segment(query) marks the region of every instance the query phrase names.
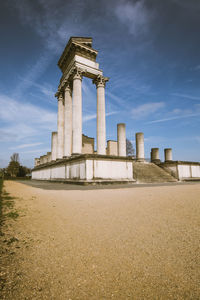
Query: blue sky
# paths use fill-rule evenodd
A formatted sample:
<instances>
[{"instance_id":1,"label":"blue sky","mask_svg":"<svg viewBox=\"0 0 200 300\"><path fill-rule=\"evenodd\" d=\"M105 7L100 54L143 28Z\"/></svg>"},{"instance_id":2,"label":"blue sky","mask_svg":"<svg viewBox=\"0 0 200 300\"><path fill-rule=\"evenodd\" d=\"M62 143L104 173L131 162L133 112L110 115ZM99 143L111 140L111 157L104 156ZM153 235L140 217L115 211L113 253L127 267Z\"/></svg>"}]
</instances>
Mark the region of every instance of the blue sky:
<instances>
[{"instance_id":1,"label":"blue sky","mask_svg":"<svg viewBox=\"0 0 200 300\"><path fill-rule=\"evenodd\" d=\"M61 73L57 65L58 60L70 36L86 36L93 37L93 47L99 51L97 58L104 75L111 78L106 87L107 139L116 139L117 131L117 123L126 122L127 136L134 144L135 133L143 130L145 138L145 156L149 157L151 147L160 147L160 158L163 159L163 149L167 147L173 147L173 159L178 160L200 161L200 155L200 5L200 1L192 0L140 0L136 1L120 0L69 0L8 0L0 2L0 16L1 23L0 30L1 41L0 54L1 59L0 90L0 167L5 167L8 163L13 152L19 152L21 164L32 167L34 158L44 154L51 149L51 132L57 129L57 101L54 95L57 90ZM83 78L83 133L96 138L96 88L89 79Z\"/></svg>"}]
</instances>

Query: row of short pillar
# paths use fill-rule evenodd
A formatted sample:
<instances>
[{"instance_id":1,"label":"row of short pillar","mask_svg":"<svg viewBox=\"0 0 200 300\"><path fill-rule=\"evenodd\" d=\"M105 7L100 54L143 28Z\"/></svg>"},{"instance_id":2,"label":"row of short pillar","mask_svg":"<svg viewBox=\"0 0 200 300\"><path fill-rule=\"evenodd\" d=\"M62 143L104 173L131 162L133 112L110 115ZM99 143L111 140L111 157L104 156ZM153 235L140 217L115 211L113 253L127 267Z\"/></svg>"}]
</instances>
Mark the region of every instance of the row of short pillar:
<instances>
[{"instance_id":1,"label":"row of short pillar","mask_svg":"<svg viewBox=\"0 0 200 300\"><path fill-rule=\"evenodd\" d=\"M159 152L159 148L152 148L151 151L151 162L156 163L160 163ZM172 149L170 148L165 148L164 151L164 156L165 162L173 161L172 160Z\"/></svg>"},{"instance_id":2,"label":"row of short pillar","mask_svg":"<svg viewBox=\"0 0 200 300\"><path fill-rule=\"evenodd\" d=\"M118 124L117 125L117 155L120 156L126 156L126 128L125 123L120 123ZM52 151L47 153L47 154L40 157L40 159L36 158L35 161L35 165L42 164L49 162L52 160L57 160L58 134L57 132L52 132L52 145L51 147ZM142 132L138 132L135 136L136 148L136 161L140 162L144 162L145 158L144 151L144 135ZM159 148L152 148L151 151L151 162L158 163L160 163L159 152ZM164 149L165 162L172 161L172 150L171 148L168 148Z\"/></svg>"}]
</instances>

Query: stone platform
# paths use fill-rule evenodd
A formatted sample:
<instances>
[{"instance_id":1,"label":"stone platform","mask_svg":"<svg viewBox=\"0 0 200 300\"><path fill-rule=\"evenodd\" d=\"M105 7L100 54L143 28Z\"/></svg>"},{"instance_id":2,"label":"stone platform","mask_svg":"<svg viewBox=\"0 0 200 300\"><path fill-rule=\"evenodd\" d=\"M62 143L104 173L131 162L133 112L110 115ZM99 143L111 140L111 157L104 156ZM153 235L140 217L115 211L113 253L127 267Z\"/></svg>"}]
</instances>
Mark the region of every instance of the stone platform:
<instances>
[{"instance_id":1,"label":"stone platform","mask_svg":"<svg viewBox=\"0 0 200 300\"><path fill-rule=\"evenodd\" d=\"M66 158L60 159L36 166L32 171L32 179L39 180L61 181L64 182L80 184L95 184L118 183L125 183L129 182L132 183L136 181L133 177L133 159L128 157L114 156L109 155L87 154L80 154L82 155L73 156Z\"/></svg>"},{"instance_id":2,"label":"stone platform","mask_svg":"<svg viewBox=\"0 0 200 300\"><path fill-rule=\"evenodd\" d=\"M166 161L158 165L166 171L169 172L176 178L181 181L188 180L200 180L200 164L199 162L181 161Z\"/></svg>"}]
</instances>

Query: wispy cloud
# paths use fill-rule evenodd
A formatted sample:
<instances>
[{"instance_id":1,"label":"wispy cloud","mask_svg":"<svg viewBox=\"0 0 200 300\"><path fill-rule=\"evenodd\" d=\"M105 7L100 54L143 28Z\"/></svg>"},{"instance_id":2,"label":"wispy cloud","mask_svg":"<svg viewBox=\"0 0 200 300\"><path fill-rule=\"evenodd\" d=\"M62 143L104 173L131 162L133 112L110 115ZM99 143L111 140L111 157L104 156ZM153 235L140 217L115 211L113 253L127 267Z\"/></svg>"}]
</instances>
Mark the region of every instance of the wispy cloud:
<instances>
[{"instance_id":1,"label":"wispy cloud","mask_svg":"<svg viewBox=\"0 0 200 300\"><path fill-rule=\"evenodd\" d=\"M10 149L20 149L32 147L38 146L44 144L42 143L33 143L29 144L24 144L13 147L10 147Z\"/></svg>"},{"instance_id":2,"label":"wispy cloud","mask_svg":"<svg viewBox=\"0 0 200 300\"><path fill-rule=\"evenodd\" d=\"M71 35L78 36L83 29L84 23L74 21L81 16L85 4L81 1L77 0L75 5L71 5L70 1L55 0L34 0L36 1L20 0L20 6L18 1L8 0L11 6L16 9L17 13L18 13L22 24L29 27L40 37L44 47L36 62L25 72L24 76L27 80L19 83L17 87L13 91L13 96L19 98L24 95L25 91L31 87L38 79L47 69L54 57L61 53L66 43ZM43 90L44 94L47 90Z\"/></svg>"},{"instance_id":3,"label":"wispy cloud","mask_svg":"<svg viewBox=\"0 0 200 300\"><path fill-rule=\"evenodd\" d=\"M200 136L196 136L195 139L196 141L200 143Z\"/></svg>"},{"instance_id":4,"label":"wispy cloud","mask_svg":"<svg viewBox=\"0 0 200 300\"><path fill-rule=\"evenodd\" d=\"M183 98L187 98L187 99L200 101L200 97L198 97L186 94L177 93L173 93L170 95Z\"/></svg>"},{"instance_id":5,"label":"wispy cloud","mask_svg":"<svg viewBox=\"0 0 200 300\"><path fill-rule=\"evenodd\" d=\"M177 116L166 118L161 119L157 120L153 120L153 121L146 122L146 124L150 124L163 122L175 120L179 119L188 118L200 116L200 113L191 113L193 114L181 115L182 116Z\"/></svg>"},{"instance_id":6,"label":"wispy cloud","mask_svg":"<svg viewBox=\"0 0 200 300\"><path fill-rule=\"evenodd\" d=\"M181 7L185 8L186 9L190 9L194 10L192 9L199 10L200 8L200 3L198 1L194 0L189 0L191 1L185 0L172 0L173 2L177 4Z\"/></svg>"},{"instance_id":7,"label":"wispy cloud","mask_svg":"<svg viewBox=\"0 0 200 300\"><path fill-rule=\"evenodd\" d=\"M37 88L41 93L49 99L50 98L55 100L55 89L54 91L53 87L48 84L39 84L29 79L25 78L19 77L21 81L21 83L22 83L20 88L24 86L28 87L32 86ZM55 102L56 104L56 101Z\"/></svg>"},{"instance_id":8,"label":"wispy cloud","mask_svg":"<svg viewBox=\"0 0 200 300\"><path fill-rule=\"evenodd\" d=\"M123 0L119 2L120 3L116 6L115 11L116 15L120 21L124 24L128 26L130 33L134 35L134 36L141 35L141 33L144 33L148 31L149 27L149 25L153 16L153 15L147 8L144 0L135 1L135 2Z\"/></svg>"},{"instance_id":9,"label":"wispy cloud","mask_svg":"<svg viewBox=\"0 0 200 300\"><path fill-rule=\"evenodd\" d=\"M106 91L106 95L112 99L113 101L114 99L114 101L118 106L122 106L125 102L123 98L115 95L115 94L112 93L108 91Z\"/></svg>"},{"instance_id":10,"label":"wispy cloud","mask_svg":"<svg viewBox=\"0 0 200 300\"><path fill-rule=\"evenodd\" d=\"M32 150L24 151L20 151L20 154L33 153L38 153L42 155L43 155L49 151L49 149L48 148L45 148L41 149Z\"/></svg>"},{"instance_id":11,"label":"wispy cloud","mask_svg":"<svg viewBox=\"0 0 200 300\"><path fill-rule=\"evenodd\" d=\"M86 122L91 120L96 119L97 115L96 117L96 112L95 114L87 115L83 116L83 122ZM106 117L119 113L120 112L114 111L112 112L106 113Z\"/></svg>"},{"instance_id":12,"label":"wispy cloud","mask_svg":"<svg viewBox=\"0 0 200 300\"><path fill-rule=\"evenodd\" d=\"M26 90L33 86L35 81L37 81L37 80L41 74L45 71L51 62L53 58L51 54L46 54L46 51L45 53L41 55L34 65L27 71L24 77L26 77L26 80L21 80L14 90L13 91L12 96L15 97L20 98L23 96L24 96Z\"/></svg>"},{"instance_id":13,"label":"wispy cloud","mask_svg":"<svg viewBox=\"0 0 200 300\"><path fill-rule=\"evenodd\" d=\"M131 112L132 118L137 119L142 119L163 108L164 106L165 108L165 103L163 102L150 102L152 103L147 103L139 106L133 109L132 110Z\"/></svg>"},{"instance_id":14,"label":"wispy cloud","mask_svg":"<svg viewBox=\"0 0 200 300\"><path fill-rule=\"evenodd\" d=\"M55 126L57 122L57 114L51 111L34 105L26 102L21 102L14 99L5 95L0 94L0 108L1 106L0 115L1 124L0 137L1 140L12 141L18 141L27 137L41 135L42 132L53 131Z\"/></svg>"},{"instance_id":15,"label":"wispy cloud","mask_svg":"<svg viewBox=\"0 0 200 300\"><path fill-rule=\"evenodd\" d=\"M196 70L200 70L200 64L198 65L197 65L192 69Z\"/></svg>"}]
</instances>

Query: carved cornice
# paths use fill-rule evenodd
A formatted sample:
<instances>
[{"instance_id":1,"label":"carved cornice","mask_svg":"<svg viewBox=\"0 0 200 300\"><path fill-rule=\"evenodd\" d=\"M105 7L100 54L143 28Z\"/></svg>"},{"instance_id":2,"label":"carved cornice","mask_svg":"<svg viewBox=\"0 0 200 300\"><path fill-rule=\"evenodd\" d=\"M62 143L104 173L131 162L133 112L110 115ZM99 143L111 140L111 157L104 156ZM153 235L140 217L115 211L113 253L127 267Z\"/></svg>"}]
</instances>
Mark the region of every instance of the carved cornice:
<instances>
[{"instance_id":1,"label":"carved cornice","mask_svg":"<svg viewBox=\"0 0 200 300\"><path fill-rule=\"evenodd\" d=\"M93 81L94 85L95 83L97 88L100 87L105 87L107 81L109 81L109 78L107 77L102 76L104 75L98 75Z\"/></svg>"},{"instance_id":2,"label":"carved cornice","mask_svg":"<svg viewBox=\"0 0 200 300\"><path fill-rule=\"evenodd\" d=\"M63 73L69 63L73 58L75 54L78 54L91 60L96 61L96 57L98 53L98 51L92 48L92 38L83 38L71 37L60 58L58 62L58 65L62 71Z\"/></svg>"}]
</instances>

